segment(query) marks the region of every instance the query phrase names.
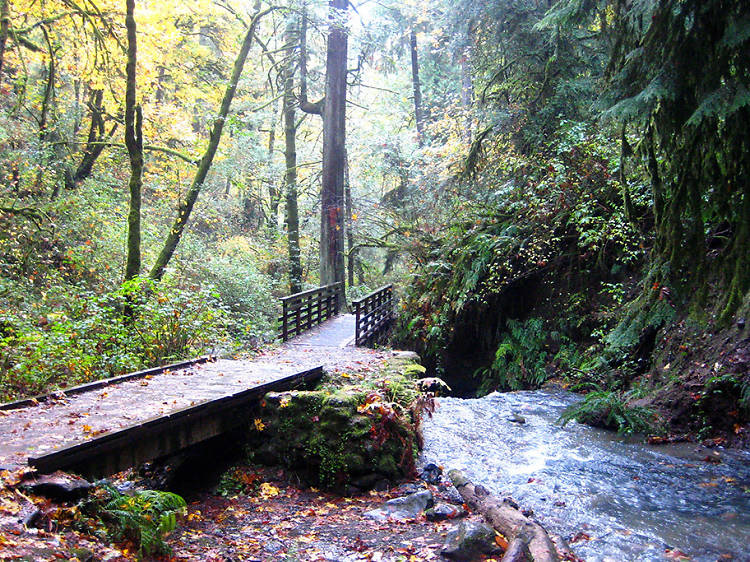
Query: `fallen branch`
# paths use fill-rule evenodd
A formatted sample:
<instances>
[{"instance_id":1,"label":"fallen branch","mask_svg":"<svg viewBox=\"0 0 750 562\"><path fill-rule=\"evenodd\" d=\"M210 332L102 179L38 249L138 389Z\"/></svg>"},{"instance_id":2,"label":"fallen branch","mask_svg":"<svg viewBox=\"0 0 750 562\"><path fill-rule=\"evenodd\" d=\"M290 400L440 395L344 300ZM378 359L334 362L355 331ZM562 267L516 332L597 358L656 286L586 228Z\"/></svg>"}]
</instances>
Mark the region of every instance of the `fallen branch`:
<instances>
[{"instance_id":1,"label":"fallen branch","mask_svg":"<svg viewBox=\"0 0 750 562\"><path fill-rule=\"evenodd\" d=\"M483 515L488 522L510 542L509 546L502 560L508 562L520 560L527 554L528 559L534 562L558 562L560 557L553 541L541 525L525 516L510 500L499 500L490 495L488 491L481 486L475 486L459 470L450 470L448 475L466 503L476 511Z\"/></svg>"}]
</instances>

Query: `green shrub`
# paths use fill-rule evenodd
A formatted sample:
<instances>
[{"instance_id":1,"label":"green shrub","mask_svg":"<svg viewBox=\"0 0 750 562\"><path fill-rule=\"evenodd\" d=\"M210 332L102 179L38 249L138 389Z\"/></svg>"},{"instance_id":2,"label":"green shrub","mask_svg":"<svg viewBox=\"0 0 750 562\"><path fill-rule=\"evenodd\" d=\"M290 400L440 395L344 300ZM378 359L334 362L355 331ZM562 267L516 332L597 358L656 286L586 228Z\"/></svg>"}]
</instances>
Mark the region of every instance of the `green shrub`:
<instances>
[{"instance_id":1,"label":"green shrub","mask_svg":"<svg viewBox=\"0 0 750 562\"><path fill-rule=\"evenodd\" d=\"M137 278L125 283L115 295L121 300L122 310L126 310L125 303L132 309L132 319L124 319L130 334L139 347L146 362L150 364L161 364L201 353L227 340L227 311L220 301L220 294L211 287L203 286L182 287L163 282L157 283L149 279Z\"/></svg>"},{"instance_id":2,"label":"green shrub","mask_svg":"<svg viewBox=\"0 0 750 562\"><path fill-rule=\"evenodd\" d=\"M653 410L644 407L628 405L629 395L611 391L596 391L588 394L581 402L569 407L564 411L559 420L563 426L573 420L597 427L616 430L622 434L640 433L645 434L657 432L656 415Z\"/></svg>"},{"instance_id":3,"label":"green shrub","mask_svg":"<svg viewBox=\"0 0 750 562\"><path fill-rule=\"evenodd\" d=\"M23 312L5 313L0 321L3 328L0 334L0 399L5 400L42 393L57 387L65 387L169 362L203 353L227 339L226 313L214 293L208 288L175 286L168 282L156 283L141 278L125 283L117 290L100 295L82 290L72 295L64 294L71 287L61 287L48 293L40 309L56 311L40 316Z\"/></svg>"},{"instance_id":4,"label":"green shrub","mask_svg":"<svg viewBox=\"0 0 750 562\"><path fill-rule=\"evenodd\" d=\"M115 488L107 487L108 501L101 507L100 514L108 527L113 540L131 540L141 556L155 554L168 554L169 548L163 538L177 527L177 516L184 515L186 508L186 501L178 495L170 492L148 490L138 491L132 496L121 495Z\"/></svg>"},{"instance_id":5,"label":"green shrub","mask_svg":"<svg viewBox=\"0 0 750 562\"><path fill-rule=\"evenodd\" d=\"M531 318L523 322L511 319L506 322L507 331L497 348L494 361L490 367L477 373L481 379L478 394L485 394L493 390L516 390L539 387L547 378L546 363L548 354L545 350L546 335L543 329L543 321L538 318Z\"/></svg>"}]
</instances>

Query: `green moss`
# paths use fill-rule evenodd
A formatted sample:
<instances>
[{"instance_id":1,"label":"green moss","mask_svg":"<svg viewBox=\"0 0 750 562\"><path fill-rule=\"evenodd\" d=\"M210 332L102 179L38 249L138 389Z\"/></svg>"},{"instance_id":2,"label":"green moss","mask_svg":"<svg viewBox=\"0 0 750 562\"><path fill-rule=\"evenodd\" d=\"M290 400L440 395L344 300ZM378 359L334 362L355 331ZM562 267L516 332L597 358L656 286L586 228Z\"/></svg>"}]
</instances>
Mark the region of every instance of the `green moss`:
<instances>
[{"instance_id":1,"label":"green moss","mask_svg":"<svg viewBox=\"0 0 750 562\"><path fill-rule=\"evenodd\" d=\"M413 354L393 357L381 370L354 384L350 384L351 378L328 376L325 383L314 391L293 391L266 395L261 415L263 430L259 431L255 423L251 424L252 445L259 453L254 457L262 462L281 463L292 469L305 472L320 485L327 488L339 487L352 481L375 481L379 479L398 479L410 473L416 452L416 429L411 410L420 396L416 377L424 373L424 369L414 362Z\"/></svg>"}]
</instances>

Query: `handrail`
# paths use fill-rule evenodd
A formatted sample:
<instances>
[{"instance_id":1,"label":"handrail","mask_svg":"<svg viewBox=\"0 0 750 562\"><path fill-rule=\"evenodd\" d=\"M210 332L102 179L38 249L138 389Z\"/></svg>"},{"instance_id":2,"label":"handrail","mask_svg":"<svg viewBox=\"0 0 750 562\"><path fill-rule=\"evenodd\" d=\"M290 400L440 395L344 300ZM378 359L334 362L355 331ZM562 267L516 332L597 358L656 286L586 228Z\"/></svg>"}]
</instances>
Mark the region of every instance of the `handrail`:
<instances>
[{"instance_id":1,"label":"handrail","mask_svg":"<svg viewBox=\"0 0 750 562\"><path fill-rule=\"evenodd\" d=\"M284 342L292 337L296 336L330 318L338 313L344 301L343 297L344 285L342 281L328 285L307 290L281 298L282 308L282 314L280 318L281 330L279 335Z\"/></svg>"},{"instance_id":2,"label":"handrail","mask_svg":"<svg viewBox=\"0 0 750 562\"><path fill-rule=\"evenodd\" d=\"M377 335L390 325L394 316L393 284L388 284L357 300L351 301L354 309L356 318L355 337L355 346L363 345L374 340Z\"/></svg>"}]
</instances>

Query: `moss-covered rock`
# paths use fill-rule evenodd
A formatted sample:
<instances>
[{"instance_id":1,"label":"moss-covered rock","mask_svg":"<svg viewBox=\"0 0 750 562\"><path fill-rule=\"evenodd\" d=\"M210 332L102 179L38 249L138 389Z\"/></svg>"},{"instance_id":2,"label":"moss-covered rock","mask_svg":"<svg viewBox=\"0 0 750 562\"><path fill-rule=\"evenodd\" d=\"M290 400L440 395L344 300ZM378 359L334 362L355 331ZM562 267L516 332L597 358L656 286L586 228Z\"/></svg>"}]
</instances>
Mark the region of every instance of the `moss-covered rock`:
<instances>
[{"instance_id":1,"label":"moss-covered rock","mask_svg":"<svg viewBox=\"0 0 750 562\"><path fill-rule=\"evenodd\" d=\"M397 353L375 373L369 374L355 384L350 383L355 377L329 374L318 389L310 391L290 391L267 394L262 402L261 417L252 424L251 447L254 461L266 464L280 464L298 472L310 482L328 488L343 488L350 486L369 488L384 480L396 480L413 473L418 441L418 410L425 397L418 388L417 379L424 371L414 353Z\"/></svg>"}]
</instances>

